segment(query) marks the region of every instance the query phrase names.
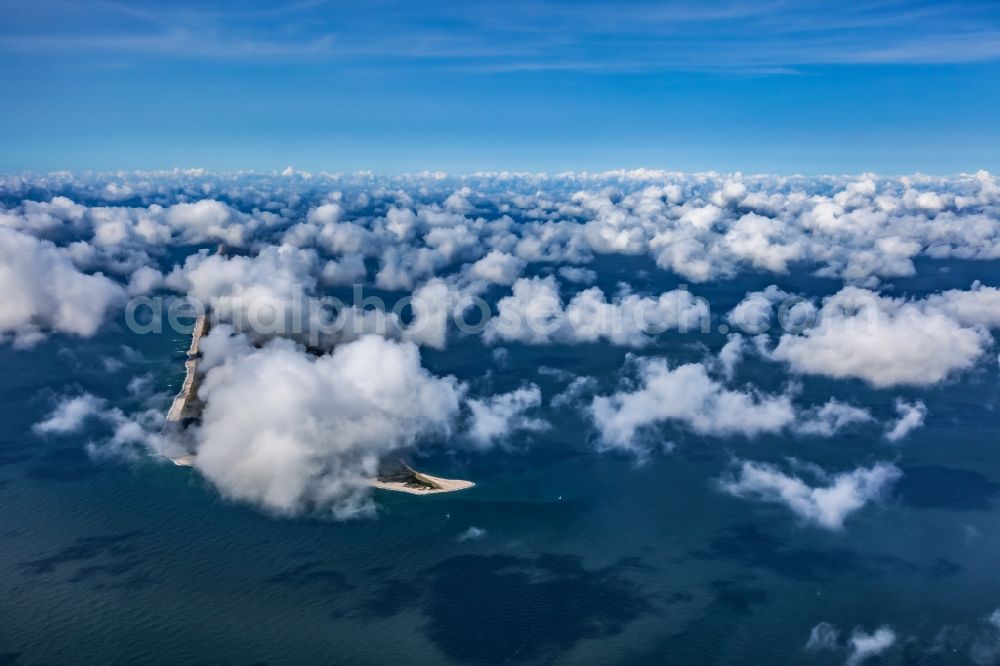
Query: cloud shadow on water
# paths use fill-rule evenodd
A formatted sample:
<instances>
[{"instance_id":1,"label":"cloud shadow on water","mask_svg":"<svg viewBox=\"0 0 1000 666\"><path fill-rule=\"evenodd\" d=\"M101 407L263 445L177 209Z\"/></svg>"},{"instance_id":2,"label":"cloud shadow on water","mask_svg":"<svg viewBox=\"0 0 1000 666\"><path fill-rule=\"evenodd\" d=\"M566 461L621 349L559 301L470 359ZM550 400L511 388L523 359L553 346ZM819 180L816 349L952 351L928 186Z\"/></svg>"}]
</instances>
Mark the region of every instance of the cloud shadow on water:
<instances>
[{"instance_id":1,"label":"cloud shadow on water","mask_svg":"<svg viewBox=\"0 0 1000 666\"><path fill-rule=\"evenodd\" d=\"M671 664L710 664L725 661L719 657L725 653L725 647L737 632L747 616L763 610L772 601L772 593L756 583L752 576L743 576L735 580L719 579L707 583L708 602L701 614L686 622L680 630L652 641L644 654L636 654L631 657L629 663L654 665Z\"/></svg>"},{"instance_id":2,"label":"cloud shadow on water","mask_svg":"<svg viewBox=\"0 0 1000 666\"><path fill-rule=\"evenodd\" d=\"M791 579L807 581L820 581L842 576L869 577L886 572L912 574L918 571L917 567L901 559L887 556L867 556L845 548L818 549L789 547L778 537L762 530L752 523L731 526L721 531L710 540L707 549L693 552L690 557L706 560L734 560L742 565L764 569Z\"/></svg>"},{"instance_id":3,"label":"cloud shadow on water","mask_svg":"<svg viewBox=\"0 0 1000 666\"><path fill-rule=\"evenodd\" d=\"M307 588L325 595L334 595L346 592L354 588L347 581L345 575L338 571L322 568L322 562L313 560L284 570L268 578L266 582L296 588Z\"/></svg>"},{"instance_id":4,"label":"cloud shadow on water","mask_svg":"<svg viewBox=\"0 0 1000 666\"><path fill-rule=\"evenodd\" d=\"M96 588L125 588L134 589L158 582L159 578L145 567L146 559L135 552L133 540L143 535L140 530L120 534L80 537L68 546L50 555L20 563L31 574L39 575L52 574L72 568L72 574L67 579L71 582L91 582Z\"/></svg>"},{"instance_id":5,"label":"cloud shadow on water","mask_svg":"<svg viewBox=\"0 0 1000 666\"><path fill-rule=\"evenodd\" d=\"M735 613L744 614L752 612L753 608L758 605L766 604L769 599L769 593L763 588L750 587L738 581L717 580L710 583L709 587L714 594L713 607L729 611Z\"/></svg>"},{"instance_id":6,"label":"cloud shadow on water","mask_svg":"<svg viewBox=\"0 0 1000 666\"><path fill-rule=\"evenodd\" d=\"M985 476L972 471L940 466L929 465L904 467L902 477L895 486L895 494L907 505L917 508L936 508L960 511L977 510L988 510L994 500L1000 497L1000 484L989 481Z\"/></svg>"},{"instance_id":7,"label":"cloud shadow on water","mask_svg":"<svg viewBox=\"0 0 1000 666\"><path fill-rule=\"evenodd\" d=\"M429 638L449 657L466 663L495 664L531 661L552 657L569 649L579 641L615 635L640 616L656 611L636 583L623 576L625 571L637 567L630 559L604 568L588 569L574 556L543 554L532 559L504 555L461 555L447 559L425 570L413 581L386 580L377 594L363 606L362 611L376 616L387 617L412 607L418 608L427 618L425 630Z\"/></svg>"}]
</instances>

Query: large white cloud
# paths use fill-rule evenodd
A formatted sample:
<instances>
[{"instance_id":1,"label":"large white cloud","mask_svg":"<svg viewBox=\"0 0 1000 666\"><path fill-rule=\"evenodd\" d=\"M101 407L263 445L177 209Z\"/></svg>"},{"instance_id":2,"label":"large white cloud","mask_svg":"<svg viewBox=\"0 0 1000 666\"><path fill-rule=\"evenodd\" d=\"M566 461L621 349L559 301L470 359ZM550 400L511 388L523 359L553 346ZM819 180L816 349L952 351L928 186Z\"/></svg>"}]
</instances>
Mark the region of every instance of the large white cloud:
<instances>
[{"instance_id":1,"label":"large white cloud","mask_svg":"<svg viewBox=\"0 0 1000 666\"><path fill-rule=\"evenodd\" d=\"M63 397L50 414L43 420L35 424L33 429L40 434L65 434L74 432L80 428L86 420L99 414L105 408L105 401L89 393L85 393L81 395Z\"/></svg>"},{"instance_id":2,"label":"large white cloud","mask_svg":"<svg viewBox=\"0 0 1000 666\"><path fill-rule=\"evenodd\" d=\"M65 435L77 433L87 421L96 421L104 425L105 434L88 442L86 446L88 452L95 458L118 458L135 459L143 455L179 455L183 453L178 443L163 435L164 414L155 403L155 396L140 410L128 414L120 408L109 405L108 401L89 393L62 396L50 414L32 427L41 436ZM142 382L133 381L128 388L133 394L136 386L142 389Z\"/></svg>"},{"instance_id":3,"label":"large white cloud","mask_svg":"<svg viewBox=\"0 0 1000 666\"><path fill-rule=\"evenodd\" d=\"M731 227L721 241L724 248L735 257L748 263L755 268L765 269L777 273L787 273L790 262L802 259L805 255L804 242L797 239L786 243L786 225L777 219L753 213L749 213L739 218Z\"/></svg>"},{"instance_id":4,"label":"large white cloud","mask_svg":"<svg viewBox=\"0 0 1000 666\"><path fill-rule=\"evenodd\" d=\"M749 292L726 316L727 322L741 332L751 335L763 334L772 328L775 323L785 332L798 332L814 324L817 316L816 308L814 304L800 296L791 294L773 284L761 291Z\"/></svg>"},{"instance_id":5,"label":"large white cloud","mask_svg":"<svg viewBox=\"0 0 1000 666\"><path fill-rule=\"evenodd\" d=\"M809 639L806 644L805 649L811 652L836 651L842 651L846 653L845 666L855 666L864 662L871 658L881 655L891 648L897 641L897 634L889 625L882 625L873 632L869 633L859 626L854 628L849 637L842 643L840 639L840 630L829 622L819 622L811 631Z\"/></svg>"},{"instance_id":6,"label":"large white cloud","mask_svg":"<svg viewBox=\"0 0 1000 666\"><path fill-rule=\"evenodd\" d=\"M696 363L682 365L672 370L663 358L637 359L640 386L636 389L593 398L589 412L599 432L602 447L641 452L645 448L639 436L642 429L666 421L678 423L700 434L716 436L742 435L747 436L779 431L793 422L796 414L788 395L770 395L726 389L723 384L709 376L704 366Z\"/></svg>"},{"instance_id":7,"label":"large white cloud","mask_svg":"<svg viewBox=\"0 0 1000 666\"><path fill-rule=\"evenodd\" d=\"M799 333L783 333L773 353L773 358L788 362L793 371L809 374L820 374L838 378L859 378L879 388L897 385L926 385L940 382L956 372L971 367L993 341L984 328L950 316L938 298L916 301L886 297L872 291L855 287L848 287L823 301L818 324Z\"/></svg>"},{"instance_id":8,"label":"large white cloud","mask_svg":"<svg viewBox=\"0 0 1000 666\"><path fill-rule=\"evenodd\" d=\"M91 275L80 272L69 258L66 253L49 242L0 226L0 290L4 295L0 311L0 336L11 334L17 345L28 346L40 340L46 332L52 331L87 336L94 334L112 309L124 303L124 292L121 286L100 274Z\"/></svg>"},{"instance_id":9,"label":"large white cloud","mask_svg":"<svg viewBox=\"0 0 1000 666\"><path fill-rule=\"evenodd\" d=\"M362 284L366 281L367 271L363 255L358 252L344 255L336 260L329 260L323 267L320 278L322 283L326 285L347 285Z\"/></svg>"},{"instance_id":10,"label":"large white cloud","mask_svg":"<svg viewBox=\"0 0 1000 666\"><path fill-rule=\"evenodd\" d=\"M505 441L514 432L520 430L537 431L546 429L549 424L541 418L528 416L527 412L538 408L541 404L542 395L538 385L531 384L507 393L497 395L482 399L469 399L467 404L471 412L471 422L467 434L474 445L480 448L486 448Z\"/></svg>"},{"instance_id":11,"label":"large white cloud","mask_svg":"<svg viewBox=\"0 0 1000 666\"><path fill-rule=\"evenodd\" d=\"M171 206L163 212L168 224L179 233L184 242L201 243L208 241L217 241L241 247L247 244L257 224L235 211L223 202L209 199L203 199L192 203L178 203Z\"/></svg>"},{"instance_id":12,"label":"large white cloud","mask_svg":"<svg viewBox=\"0 0 1000 666\"><path fill-rule=\"evenodd\" d=\"M859 627L854 629L849 640L849 651L846 663L849 666L860 664L872 657L882 654L896 643L896 633L888 626L882 626L869 634Z\"/></svg>"},{"instance_id":13,"label":"large white cloud","mask_svg":"<svg viewBox=\"0 0 1000 666\"><path fill-rule=\"evenodd\" d=\"M977 281L973 283L969 290L948 290L926 297L926 308L948 315L965 326L981 326L992 329L1000 328L1000 289L993 287L988 287Z\"/></svg>"},{"instance_id":14,"label":"large white cloud","mask_svg":"<svg viewBox=\"0 0 1000 666\"><path fill-rule=\"evenodd\" d=\"M720 488L730 495L784 505L802 520L827 529L836 530L841 529L846 518L869 502L880 498L889 486L901 476L901 471L892 463L879 463L834 475L828 475L813 467L807 470L818 477L816 485L811 485L799 476L788 474L772 464L749 461L741 461L734 472L723 476L718 482Z\"/></svg>"},{"instance_id":15,"label":"large white cloud","mask_svg":"<svg viewBox=\"0 0 1000 666\"><path fill-rule=\"evenodd\" d=\"M897 419L886 432L885 437L892 442L896 442L904 438L912 431L922 426L928 411L924 403L918 400L912 403L897 398L895 406L898 415Z\"/></svg>"},{"instance_id":16,"label":"large white cloud","mask_svg":"<svg viewBox=\"0 0 1000 666\"><path fill-rule=\"evenodd\" d=\"M515 256L492 249L487 255L480 259L471 266L470 272L473 276L495 284L510 285L519 277L524 269L526 262Z\"/></svg>"},{"instance_id":17,"label":"large white cloud","mask_svg":"<svg viewBox=\"0 0 1000 666\"><path fill-rule=\"evenodd\" d=\"M375 474L380 457L431 437L447 437L451 432L462 401L463 387L452 377L436 377L421 367L418 349L413 343L394 342L372 335L338 346L330 356L310 357L289 341L276 340L256 349L238 337L230 338L226 327L219 327L206 338L205 354L208 370L199 393L207 404L198 432L197 468L228 498L258 505L281 516L307 511L325 512L340 518L371 514L374 509L365 481Z\"/></svg>"},{"instance_id":18,"label":"large white cloud","mask_svg":"<svg viewBox=\"0 0 1000 666\"><path fill-rule=\"evenodd\" d=\"M198 254L189 256L183 267L174 271L166 280L175 288L186 293L211 314L213 320L231 324L238 330L251 334L259 341L285 336L313 347L329 348L336 343L372 333L398 338L403 327L388 307L363 310L343 302L321 298L316 287L325 270L315 250L304 250L288 245L272 245L264 248L254 257Z\"/></svg>"},{"instance_id":19,"label":"large white cloud","mask_svg":"<svg viewBox=\"0 0 1000 666\"><path fill-rule=\"evenodd\" d=\"M828 437L834 435L842 429L855 424L870 422L874 419L867 410L832 399L819 408L811 410L803 414L795 427L797 432L809 435L815 435Z\"/></svg>"},{"instance_id":20,"label":"large white cloud","mask_svg":"<svg viewBox=\"0 0 1000 666\"><path fill-rule=\"evenodd\" d=\"M682 289L666 292L656 297L644 297L627 293L608 301L602 291L595 287L579 292L564 306L555 277L518 279L513 286L512 295L499 299L498 316L490 321L483 334L487 342L516 341L532 344L577 343L607 341L617 345L640 347L652 342L650 336L672 329L699 331L709 316L708 304Z\"/></svg>"}]
</instances>

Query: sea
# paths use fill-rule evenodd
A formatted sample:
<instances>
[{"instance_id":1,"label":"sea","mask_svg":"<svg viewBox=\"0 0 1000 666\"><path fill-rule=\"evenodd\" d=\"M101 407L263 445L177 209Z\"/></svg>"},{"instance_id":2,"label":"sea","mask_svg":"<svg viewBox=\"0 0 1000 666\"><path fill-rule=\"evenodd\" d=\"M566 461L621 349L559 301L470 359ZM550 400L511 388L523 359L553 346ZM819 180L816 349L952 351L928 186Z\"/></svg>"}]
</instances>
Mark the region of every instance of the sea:
<instances>
[{"instance_id":1,"label":"sea","mask_svg":"<svg viewBox=\"0 0 1000 666\"><path fill-rule=\"evenodd\" d=\"M0 664L480 664L731 664L844 663L844 651L805 651L812 628L825 621L847 632L890 625L898 639L886 663L970 663L969 641L941 642L961 626L973 634L1000 604L1000 378L993 358L947 382L925 389L876 390L859 381L796 376L798 402L818 405L832 397L867 409L882 422L893 420L895 398L925 401L927 422L899 443L886 442L877 429L851 429L831 438L780 435L725 438L698 436L678 425L664 424L655 434L661 443L644 458L599 450L593 426L581 409L548 404L566 385L565 372L595 378L602 392L615 390L629 355L664 356L674 365L716 353L726 339L722 333L667 333L639 351L601 344L542 346L507 344L501 356L475 336L454 336L445 350L422 349L422 364L437 375L454 375L482 394L509 391L529 381L542 387L549 430L519 433L503 446L479 453L428 441L412 461L423 472L477 483L467 491L422 497L377 490L378 517L343 521L312 515L282 519L225 499L195 471L151 455L127 459L96 458L87 451L106 426L92 421L74 434L41 436L34 429L62 395L89 392L128 412L143 407L128 383L140 377L165 408L183 380L187 336L172 331L141 335L127 331L121 313L91 339L54 334L28 350L0 344ZM842 531L804 523L781 505L750 501L721 493L715 481L738 459L780 463L790 457L837 471L880 460L893 461L905 473L888 497L850 515ZM981 282L1000 286L1000 262L925 261L914 277L894 279L885 294L915 296ZM790 276L754 275L689 288L711 302L714 324L749 291L776 284L787 291L819 296L839 290L840 283L793 271ZM650 294L678 287L678 280L640 257L597 258L598 285L611 294L621 281ZM739 369L735 382L777 392L791 380L783 368L751 357Z\"/></svg>"}]
</instances>

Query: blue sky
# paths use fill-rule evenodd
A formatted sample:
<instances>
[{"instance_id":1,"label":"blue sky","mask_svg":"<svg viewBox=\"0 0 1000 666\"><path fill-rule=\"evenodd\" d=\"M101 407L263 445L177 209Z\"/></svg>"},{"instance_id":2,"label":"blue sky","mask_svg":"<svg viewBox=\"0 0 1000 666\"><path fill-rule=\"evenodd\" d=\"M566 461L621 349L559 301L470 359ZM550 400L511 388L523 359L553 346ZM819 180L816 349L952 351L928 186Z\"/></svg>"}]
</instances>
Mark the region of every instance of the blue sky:
<instances>
[{"instance_id":1,"label":"blue sky","mask_svg":"<svg viewBox=\"0 0 1000 666\"><path fill-rule=\"evenodd\" d=\"M0 107L0 170L205 168L271 170L289 165L308 170L597 170L627 167L811 174L836 172L947 173L1000 168L1000 10L996 2L634 2L372 2L174 1L8 0L0 4L0 77L6 97Z\"/></svg>"}]
</instances>

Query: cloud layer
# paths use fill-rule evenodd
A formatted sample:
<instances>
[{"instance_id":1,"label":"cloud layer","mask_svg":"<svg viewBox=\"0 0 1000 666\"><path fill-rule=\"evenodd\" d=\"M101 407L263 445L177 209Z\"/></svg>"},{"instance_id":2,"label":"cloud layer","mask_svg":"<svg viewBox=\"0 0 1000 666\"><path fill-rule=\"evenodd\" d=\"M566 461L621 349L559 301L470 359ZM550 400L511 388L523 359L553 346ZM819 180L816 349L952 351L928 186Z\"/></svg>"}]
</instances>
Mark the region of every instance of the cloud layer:
<instances>
[{"instance_id":1,"label":"cloud layer","mask_svg":"<svg viewBox=\"0 0 1000 666\"><path fill-rule=\"evenodd\" d=\"M644 456L671 446L671 438L830 437L845 431L876 433L876 439L899 442L923 424L929 410L919 397L896 398L885 389L919 391L986 368L1000 319L1000 288L978 282L936 291L897 288L926 265L943 272L951 259L990 262L1000 259L1000 186L988 172L952 177L784 177L675 173L645 170L568 174L481 173L463 176L429 173L384 178L366 174L208 174L198 170L80 176L64 173L0 177L0 286L11 296L0 310L0 336L24 348L53 333L92 336L133 296L184 297L208 306L217 327L204 342L204 421L195 434L199 468L227 497L260 505L277 514L317 511L343 518L373 512L365 482L382 456L419 445L489 450L510 443L512 433L539 432L554 422L547 409L577 412L596 448ZM628 357L617 377L568 374L550 396L544 378L484 396L454 378L433 375L421 363L421 349L442 350L458 342L492 349L500 373L508 346L611 348ZM785 505L805 521L833 529L894 481L897 469L886 462L835 475L746 461L721 484L731 494ZM106 417L107 404L69 401L36 428L41 435L72 431L92 413L120 431L119 450L162 444L139 415ZM863 382L896 407L896 419L879 423L879 408L802 389L812 376ZM735 295L736 305L715 313L701 293ZM384 309L359 300L362 295L382 300ZM788 284L818 284L804 293Z\"/></svg>"}]
</instances>

